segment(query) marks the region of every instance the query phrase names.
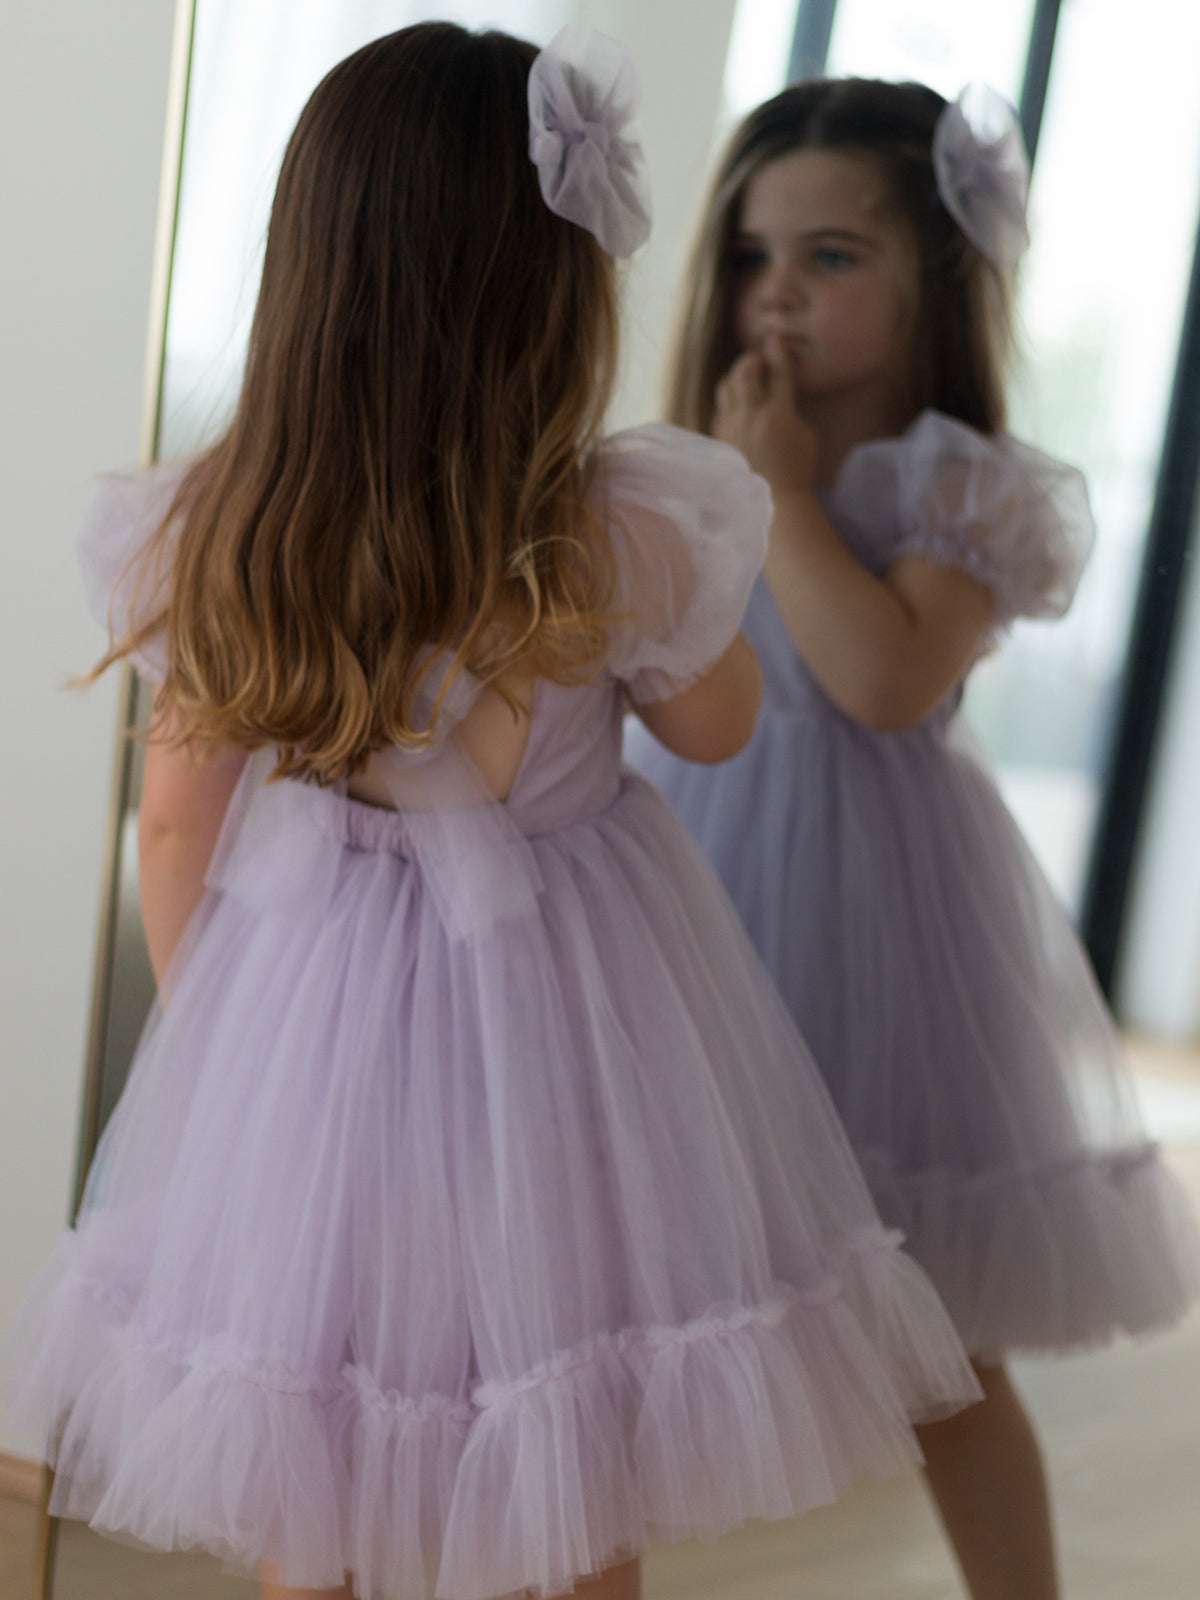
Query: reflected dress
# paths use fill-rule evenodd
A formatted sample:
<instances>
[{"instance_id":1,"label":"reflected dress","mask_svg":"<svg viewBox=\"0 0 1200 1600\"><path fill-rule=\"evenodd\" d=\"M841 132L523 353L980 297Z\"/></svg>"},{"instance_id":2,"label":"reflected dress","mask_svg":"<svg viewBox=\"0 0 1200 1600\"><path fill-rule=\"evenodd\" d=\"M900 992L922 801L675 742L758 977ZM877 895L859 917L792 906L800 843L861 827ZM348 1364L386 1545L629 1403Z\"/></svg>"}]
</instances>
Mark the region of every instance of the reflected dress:
<instances>
[{"instance_id":1,"label":"reflected dress","mask_svg":"<svg viewBox=\"0 0 1200 1600\"><path fill-rule=\"evenodd\" d=\"M93 1166L81 1215L43 1273L16 1337L23 1353L17 1412L41 1420L57 1511L157 1547L202 1547L246 1568L273 1558L291 1586L334 1587L351 1570L359 1595L474 1600L527 1588L549 1595L656 1540L711 1535L755 1517L783 1517L829 1500L862 1471L889 1471L916 1458L908 1419L944 1415L976 1394L962 1350L929 1283L880 1224L819 1077L711 869L655 790L620 763L625 697L660 698L696 678L731 642L765 548L768 492L732 451L669 428L620 435L601 450L592 493L618 569L617 612L606 669L588 685L536 684L525 758L504 804L476 793L453 731L475 692L460 679L448 698L443 739L426 759L395 755L398 790L427 803L394 813L294 780L267 784L271 753L252 757L235 792L196 912ZM95 606L128 623L130 559L164 510L176 481L171 474L110 480L84 539Z\"/></svg>"},{"instance_id":2,"label":"reflected dress","mask_svg":"<svg viewBox=\"0 0 1200 1600\"><path fill-rule=\"evenodd\" d=\"M1017 829L959 714L961 684L919 724L898 732L874 732L840 713L799 657L765 580L758 580L744 625L765 669L764 706L751 744L731 762L705 769L677 759L640 732L631 734L630 759L658 785L713 862L822 1071L881 1213L933 1280L971 1353L1087 1345L1119 1329L1137 1331L1175 1318L1200 1291L1200 1243L1185 1196L1145 1134L1111 1021L1075 933ZM1016 616L1057 617L1068 607L1093 535L1081 476L1007 436L986 437L939 413L925 412L904 435L852 450L824 504L841 537L870 571L882 572L903 553L964 569L995 595L994 639Z\"/></svg>"}]
</instances>

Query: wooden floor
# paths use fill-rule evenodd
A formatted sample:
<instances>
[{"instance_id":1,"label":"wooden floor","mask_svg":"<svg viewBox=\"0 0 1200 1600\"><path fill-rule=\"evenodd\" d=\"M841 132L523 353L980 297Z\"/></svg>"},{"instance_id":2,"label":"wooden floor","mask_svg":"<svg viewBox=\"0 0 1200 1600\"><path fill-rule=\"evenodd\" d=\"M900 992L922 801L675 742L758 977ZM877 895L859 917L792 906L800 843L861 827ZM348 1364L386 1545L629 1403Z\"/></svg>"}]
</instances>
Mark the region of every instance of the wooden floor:
<instances>
[{"instance_id":1,"label":"wooden floor","mask_svg":"<svg viewBox=\"0 0 1200 1600\"><path fill-rule=\"evenodd\" d=\"M1054 1494L1066 1600L1197 1600L1200 1595L1200 1311L1179 1327L1149 1339L1070 1358L1020 1362L1014 1370L1044 1441ZM867 1486L837 1506L791 1523L752 1527L709 1546L689 1545L654 1551L645 1565L645 1600L943 1600L960 1600L964 1594L918 1480L907 1478ZM74 1525L63 1525L53 1600L251 1600L256 1586L223 1576L205 1559L148 1556L105 1541ZM1200 1073L1185 1057L1139 1051L1162 1095L1150 1103L1184 1136L1170 1147L1171 1158L1200 1207ZM36 1516L32 1507L0 1499L0 1600L33 1600L31 1588Z\"/></svg>"}]
</instances>

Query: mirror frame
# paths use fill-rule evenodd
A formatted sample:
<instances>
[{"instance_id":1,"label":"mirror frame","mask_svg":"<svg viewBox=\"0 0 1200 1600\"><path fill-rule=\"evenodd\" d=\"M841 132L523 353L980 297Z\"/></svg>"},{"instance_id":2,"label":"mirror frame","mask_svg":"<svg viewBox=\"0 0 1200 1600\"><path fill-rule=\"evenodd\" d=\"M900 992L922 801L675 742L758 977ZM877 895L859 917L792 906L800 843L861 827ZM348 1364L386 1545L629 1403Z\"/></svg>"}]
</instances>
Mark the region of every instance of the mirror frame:
<instances>
[{"instance_id":1,"label":"mirror frame","mask_svg":"<svg viewBox=\"0 0 1200 1600\"><path fill-rule=\"evenodd\" d=\"M132 796L140 685L134 668L127 663L120 668L114 758L105 836L104 858L74 1178L68 1220L74 1225L99 1137L105 1057L114 993L124 822ZM161 403L174 252L178 223L183 153L187 119L197 0L176 0L166 91L163 144L149 302L138 463L145 468L158 460L161 429ZM33 1600L52 1600L59 1520L48 1512L54 1479L51 1467L43 1465Z\"/></svg>"}]
</instances>

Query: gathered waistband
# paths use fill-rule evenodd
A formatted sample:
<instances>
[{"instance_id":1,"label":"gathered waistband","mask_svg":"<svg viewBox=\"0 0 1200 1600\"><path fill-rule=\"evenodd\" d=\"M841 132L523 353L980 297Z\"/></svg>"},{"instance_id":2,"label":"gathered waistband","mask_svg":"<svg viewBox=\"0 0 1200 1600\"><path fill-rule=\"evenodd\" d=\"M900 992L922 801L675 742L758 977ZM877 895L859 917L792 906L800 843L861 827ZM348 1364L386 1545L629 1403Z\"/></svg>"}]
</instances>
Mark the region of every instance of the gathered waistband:
<instances>
[{"instance_id":1,"label":"gathered waistband","mask_svg":"<svg viewBox=\"0 0 1200 1600\"><path fill-rule=\"evenodd\" d=\"M350 850L368 853L386 853L410 859L415 855L413 837L424 821L432 822L437 814L391 810L327 789L305 785L305 795L313 822L322 834ZM550 820L544 816L533 826L528 825L532 819L524 818L518 825L520 832L530 838L594 820L603 814L632 788L639 790L646 786L643 778L624 767L615 792L577 815Z\"/></svg>"},{"instance_id":2,"label":"gathered waistband","mask_svg":"<svg viewBox=\"0 0 1200 1600\"><path fill-rule=\"evenodd\" d=\"M327 790L314 790L312 794L312 808L315 821L323 833L351 850L366 852L383 852L406 858L412 855L410 820L408 814L378 806Z\"/></svg>"}]
</instances>

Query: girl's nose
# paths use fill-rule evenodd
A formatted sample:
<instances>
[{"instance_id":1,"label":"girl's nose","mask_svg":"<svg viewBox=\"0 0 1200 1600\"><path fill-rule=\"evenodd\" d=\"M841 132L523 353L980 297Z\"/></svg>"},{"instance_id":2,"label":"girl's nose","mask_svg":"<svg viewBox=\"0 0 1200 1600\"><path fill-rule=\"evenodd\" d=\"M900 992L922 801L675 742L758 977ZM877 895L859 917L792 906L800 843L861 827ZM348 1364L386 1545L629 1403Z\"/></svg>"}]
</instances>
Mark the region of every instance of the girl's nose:
<instances>
[{"instance_id":1,"label":"girl's nose","mask_svg":"<svg viewBox=\"0 0 1200 1600\"><path fill-rule=\"evenodd\" d=\"M767 308L789 309L799 305L803 297L803 287L798 276L786 262L770 263L760 277L758 286L760 304Z\"/></svg>"}]
</instances>

